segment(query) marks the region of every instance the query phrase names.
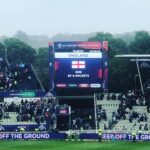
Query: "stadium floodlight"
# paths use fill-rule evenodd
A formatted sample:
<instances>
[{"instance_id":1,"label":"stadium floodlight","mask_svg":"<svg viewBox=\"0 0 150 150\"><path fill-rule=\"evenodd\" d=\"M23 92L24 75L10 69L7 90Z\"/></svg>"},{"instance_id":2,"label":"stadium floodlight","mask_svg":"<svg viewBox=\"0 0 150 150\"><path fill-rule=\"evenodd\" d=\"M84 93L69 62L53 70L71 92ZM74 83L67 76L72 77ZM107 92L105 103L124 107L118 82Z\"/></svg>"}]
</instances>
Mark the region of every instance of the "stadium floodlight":
<instances>
[{"instance_id":1,"label":"stadium floodlight","mask_svg":"<svg viewBox=\"0 0 150 150\"><path fill-rule=\"evenodd\" d=\"M143 61L141 62L146 61L150 61L150 59L130 59L130 61L136 61L140 62Z\"/></svg>"},{"instance_id":2,"label":"stadium floodlight","mask_svg":"<svg viewBox=\"0 0 150 150\"><path fill-rule=\"evenodd\" d=\"M144 59L145 58L149 58L150 56L150 54L123 54L119 55L115 55L116 58L135 58L130 60L133 61L135 61L136 63L138 74L140 82L141 88L141 90L144 96L143 82L142 84L142 82L141 75L139 67L139 63L137 62L141 61L150 61L150 59ZM143 59L139 59L139 58L143 58Z\"/></svg>"},{"instance_id":3,"label":"stadium floodlight","mask_svg":"<svg viewBox=\"0 0 150 150\"><path fill-rule=\"evenodd\" d=\"M143 58L148 57L150 57L150 54L123 54L119 55L115 55L115 57L120 58L140 58L145 57Z\"/></svg>"}]
</instances>

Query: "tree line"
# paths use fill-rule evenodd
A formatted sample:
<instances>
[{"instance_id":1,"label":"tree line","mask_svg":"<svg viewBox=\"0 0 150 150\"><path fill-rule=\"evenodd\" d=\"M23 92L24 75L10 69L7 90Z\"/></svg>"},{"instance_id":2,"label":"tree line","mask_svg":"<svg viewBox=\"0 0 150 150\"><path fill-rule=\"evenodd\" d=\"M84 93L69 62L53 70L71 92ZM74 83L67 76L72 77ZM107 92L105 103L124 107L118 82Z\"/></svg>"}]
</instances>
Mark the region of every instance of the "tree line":
<instances>
[{"instance_id":1,"label":"tree line","mask_svg":"<svg viewBox=\"0 0 150 150\"><path fill-rule=\"evenodd\" d=\"M125 91L129 89L139 88L139 84L137 79L135 82L137 71L135 62L131 62L130 59L120 58L115 58L115 55L120 54L149 54L150 52L150 36L148 32L146 31L139 31L135 33L135 37L134 38L131 42L127 42L120 38L117 38L112 35L113 34L100 32L94 36L88 39L88 41L104 41L104 40L108 41L109 45L109 92L120 92ZM37 49L37 50L33 48L29 45L15 38L8 38L3 41L3 43L0 43L0 57L4 57L4 55L6 55L10 64L25 63L32 63L35 69L46 90L48 90L49 84L48 86L49 74L49 62L48 47L42 47ZM149 78L149 71L150 69L147 67L142 67L141 70L143 83L145 83ZM135 87L135 83L136 85L138 87Z\"/></svg>"}]
</instances>

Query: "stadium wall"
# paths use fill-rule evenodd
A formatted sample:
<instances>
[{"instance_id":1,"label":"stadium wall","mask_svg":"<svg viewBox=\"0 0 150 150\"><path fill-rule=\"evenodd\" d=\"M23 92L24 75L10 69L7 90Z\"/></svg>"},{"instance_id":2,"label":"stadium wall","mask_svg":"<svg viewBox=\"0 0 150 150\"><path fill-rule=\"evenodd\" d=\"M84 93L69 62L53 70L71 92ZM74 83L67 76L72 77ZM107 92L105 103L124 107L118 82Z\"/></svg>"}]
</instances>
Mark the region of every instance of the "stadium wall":
<instances>
[{"instance_id":1,"label":"stadium wall","mask_svg":"<svg viewBox=\"0 0 150 150\"><path fill-rule=\"evenodd\" d=\"M33 140L31 139L38 140L43 139L47 140L54 139L66 139L68 137L66 133L52 133L40 132L36 133L38 132L26 133L13 133L15 132L10 133L4 132L5 133L0 133L0 140L6 140L10 139L15 140L13 139L18 140L23 140L21 139L28 140ZM131 134L117 133L106 133L102 135L102 139L105 140L113 140L111 141L118 140L130 140L128 141L132 140L132 136ZM98 138L98 134L92 134L94 133L88 134L83 133L79 135L79 139L82 140L97 140ZM137 142L139 140L146 141L150 141L150 134L140 134L136 135L136 137ZM75 137L74 135L74 137L73 140Z\"/></svg>"}]
</instances>

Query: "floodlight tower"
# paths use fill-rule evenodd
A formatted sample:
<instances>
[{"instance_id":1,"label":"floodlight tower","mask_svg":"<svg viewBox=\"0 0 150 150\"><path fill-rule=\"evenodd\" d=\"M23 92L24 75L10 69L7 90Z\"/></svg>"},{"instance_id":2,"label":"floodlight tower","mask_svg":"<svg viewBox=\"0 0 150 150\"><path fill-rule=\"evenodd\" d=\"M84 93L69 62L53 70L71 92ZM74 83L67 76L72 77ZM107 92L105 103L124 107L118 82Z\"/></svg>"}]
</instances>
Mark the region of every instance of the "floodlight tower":
<instances>
[{"instance_id":1,"label":"floodlight tower","mask_svg":"<svg viewBox=\"0 0 150 150\"><path fill-rule=\"evenodd\" d=\"M142 93L144 96L144 92L143 85L141 75L139 67L139 63L137 62L142 61L150 61L150 59L144 59L146 58L150 58L150 55L148 54L125 54L121 55L115 55L116 58L133 58L129 60L131 61L135 61L136 63L138 73L141 89Z\"/></svg>"}]
</instances>

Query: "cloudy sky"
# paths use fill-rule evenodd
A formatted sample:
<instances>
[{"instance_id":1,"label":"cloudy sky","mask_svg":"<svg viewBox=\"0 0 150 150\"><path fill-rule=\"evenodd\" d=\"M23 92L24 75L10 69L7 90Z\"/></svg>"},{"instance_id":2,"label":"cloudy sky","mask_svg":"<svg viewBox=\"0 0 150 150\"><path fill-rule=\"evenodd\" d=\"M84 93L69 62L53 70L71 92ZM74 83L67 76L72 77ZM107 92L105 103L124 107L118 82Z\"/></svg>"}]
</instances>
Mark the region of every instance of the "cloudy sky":
<instances>
[{"instance_id":1,"label":"cloudy sky","mask_svg":"<svg viewBox=\"0 0 150 150\"><path fill-rule=\"evenodd\" d=\"M118 33L129 32L139 30L145 30L150 31L150 0L0 0L0 36L3 35L11 36L16 33L17 30L21 30L29 34L37 34L35 35L43 34L47 34L49 37L57 33L66 33L73 34L80 33L88 33L101 31L113 33Z\"/></svg>"}]
</instances>

